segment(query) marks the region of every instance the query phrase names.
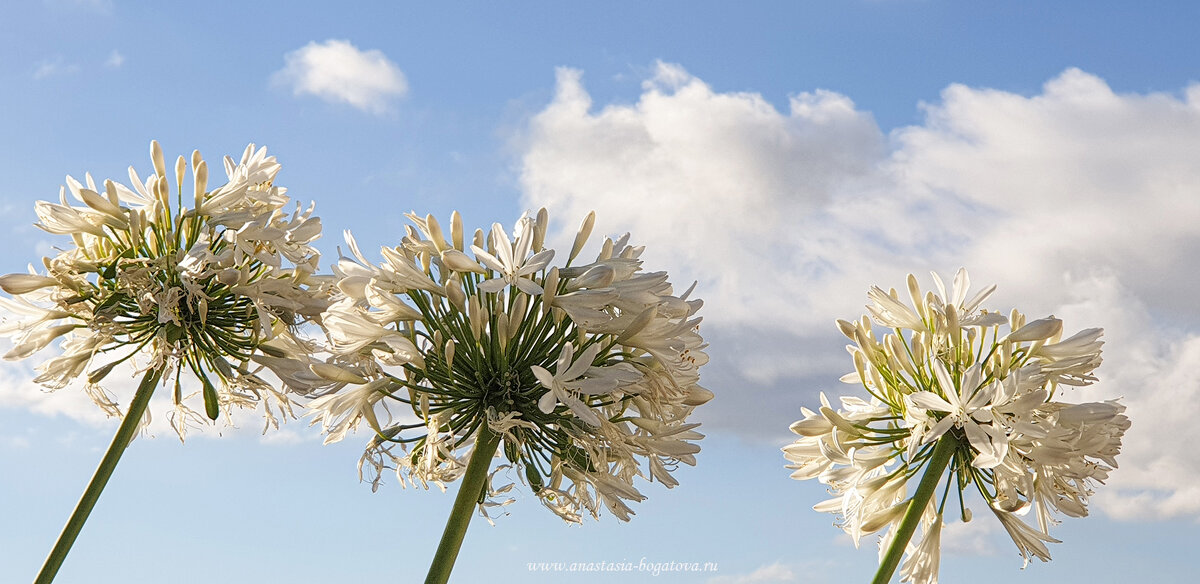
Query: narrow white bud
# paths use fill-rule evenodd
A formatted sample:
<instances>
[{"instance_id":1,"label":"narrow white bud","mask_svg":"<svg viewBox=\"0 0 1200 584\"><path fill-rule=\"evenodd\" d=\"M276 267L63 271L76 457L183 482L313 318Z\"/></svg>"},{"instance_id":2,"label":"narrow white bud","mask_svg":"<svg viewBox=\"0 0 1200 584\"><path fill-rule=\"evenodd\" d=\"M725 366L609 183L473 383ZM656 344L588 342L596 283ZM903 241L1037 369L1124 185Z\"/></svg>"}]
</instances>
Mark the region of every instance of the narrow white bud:
<instances>
[{"instance_id":1,"label":"narrow white bud","mask_svg":"<svg viewBox=\"0 0 1200 584\"><path fill-rule=\"evenodd\" d=\"M548 224L548 211L543 207L539 209L536 217L536 221L534 225L533 234L532 251L535 253L543 251L546 232Z\"/></svg>"},{"instance_id":2,"label":"narrow white bud","mask_svg":"<svg viewBox=\"0 0 1200 584\"><path fill-rule=\"evenodd\" d=\"M187 166L187 161L182 155L177 158L175 166L175 175L177 188L182 188L183 181Z\"/></svg>"},{"instance_id":3,"label":"narrow white bud","mask_svg":"<svg viewBox=\"0 0 1200 584\"><path fill-rule=\"evenodd\" d=\"M441 252L449 248L445 239L439 223L433 214L427 214L425 221L427 230L431 241L437 250Z\"/></svg>"},{"instance_id":4,"label":"narrow white bud","mask_svg":"<svg viewBox=\"0 0 1200 584\"><path fill-rule=\"evenodd\" d=\"M451 219L451 236L454 249L460 251L464 251L463 228L462 220L461 216L457 210L452 212Z\"/></svg>"},{"instance_id":5,"label":"narrow white bud","mask_svg":"<svg viewBox=\"0 0 1200 584\"><path fill-rule=\"evenodd\" d=\"M208 176L208 170L207 163L201 160L193 169L194 181L194 194L195 208L199 210L206 197L206 192Z\"/></svg>"},{"instance_id":6,"label":"narrow white bud","mask_svg":"<svg viewBox=\"0 0 1200 584\"><path fill-rule=\"evenodd\" d=\"M595 211L591 211L584 220L577 234L573 244L571 252L568 258L568 262L573 261L582 249L590 235L594 225L595 219Z\"/></svg>"}]
</instances>

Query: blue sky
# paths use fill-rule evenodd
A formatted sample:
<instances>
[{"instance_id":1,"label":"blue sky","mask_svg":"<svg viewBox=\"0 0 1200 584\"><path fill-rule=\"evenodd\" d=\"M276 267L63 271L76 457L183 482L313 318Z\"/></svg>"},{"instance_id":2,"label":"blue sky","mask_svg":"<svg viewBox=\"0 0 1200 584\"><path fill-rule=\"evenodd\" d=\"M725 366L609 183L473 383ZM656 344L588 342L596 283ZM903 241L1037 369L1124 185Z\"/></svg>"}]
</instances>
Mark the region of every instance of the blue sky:
<instances>
[{"instance_id":1,"label":"blue sky","mask_svg":"<svg viewBox=\"0 0 1200 584\"><path fill-rule=\"evenodd\" d=\"M250 142L268 146L283 166L278 180L295 200L314 200L325 225L325 266L348 228L366 249L398 242L407 210L445 217L458 208L470 226L506 222L542 205L569 235L589 208L598 210L598 231L632 234L647 247L645 259L680 283L698 279L711 361L702 374L718 398L696 412L707 434L697 468L684 468L672 492L650 484L628 525L609 517L568 528L523 491L496 527L473 523L455 574L460 581L611 582L613 574L531 573L529 562L714 562L719 570L704 575L634 573L634 582L832 582L867 580L876 566L870 544L858 551L812 505L826 497L820 485L790 481L778 448L788 441L787 425L822 391L848 393L836 380L851 367L833 320L861 315L869 285L900 286L907 272L970 270L977 287L999 284L994 307L1062 317L1070 330L1103 325L1108 343L1098 385L1079 392L1085 402L1124 396L1133 423L1119 469L1093 501L1093 516L1059 525L1053 562L1026 568L1000 529L975 522L946 541L945 580L1056 582L1123 581L1152 574L1160 582L1185 582L1186 554L1200 535L1200 455L1180 441L1200 412L1194 367L1200 366L1200 311L1194 303L1200 235L1200 51L1192 30L1200 9L1191 4L890 1L753 3L613 2L586 7L547 2L434 5L209 2L190 6L103 0L48 0L0 8L0 159L1 273L17 272L49 251L56 239L32 227L34 201L54 198L65 174L123 180L130 164L146 174L149 140L158 139L168 154L236 155ZM419 579L435 547L453 495L386 485L373 495L354 472L364 433L330 447L301 419L263 437L254 417L194 433L183 446L164 428L132 445L61 573L60 582L316 582L336 578ZM0 376L0 582L31 581L115 429L74 387L47 396L29 382L31 363L7 363ZM339 79L317 56L339 48L332 70L369 72Z\"/></svg>"}]
</instances>

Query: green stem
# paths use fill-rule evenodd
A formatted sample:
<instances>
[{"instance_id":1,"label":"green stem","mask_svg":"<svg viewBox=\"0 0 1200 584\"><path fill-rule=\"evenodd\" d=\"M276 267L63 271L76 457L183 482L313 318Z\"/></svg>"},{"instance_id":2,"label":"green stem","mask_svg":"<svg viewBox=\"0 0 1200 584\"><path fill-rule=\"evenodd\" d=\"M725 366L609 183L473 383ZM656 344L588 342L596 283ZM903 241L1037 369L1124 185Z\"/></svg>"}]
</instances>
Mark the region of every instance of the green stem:
<instances>
[{"instance_id":1,"label":"green stem","mask_svg":"<svg viewBox=\"0 0 1200 584\"><path fill-rule=\"evenodd\" d=\"M885 584L890 581L918 524L935 490L960 441L949 430L939 439L930 457L924 474L897 529L885 556L881 562L872 584Z\"/></svg>"},{"instance_id":2,"label":"green stem","mask_svg":"<svg viewBox=\"0 0 1200 584\"><path fill-rule=\"evenodd\" d=\"M484 489L493 456L500 442L500 436L492 433L485 423L481 426L476 439L476 444L458 492L449 518L426 579L426 584L446 584L462 544L467 528Z\"/></svg>"},{"instance_id":3,"label":"green stem","mask_svg":"<svg viewBox=\"0 0 1200 584\"><path fill-rule=\"evenodd\" d=\"M106 453L44 564L34 584L48 584L52 582L106 485L123 453L137 431L154 390L163 373L159 368L147 372L137 390L126 414Z\"/></svg>"}]
</instances>

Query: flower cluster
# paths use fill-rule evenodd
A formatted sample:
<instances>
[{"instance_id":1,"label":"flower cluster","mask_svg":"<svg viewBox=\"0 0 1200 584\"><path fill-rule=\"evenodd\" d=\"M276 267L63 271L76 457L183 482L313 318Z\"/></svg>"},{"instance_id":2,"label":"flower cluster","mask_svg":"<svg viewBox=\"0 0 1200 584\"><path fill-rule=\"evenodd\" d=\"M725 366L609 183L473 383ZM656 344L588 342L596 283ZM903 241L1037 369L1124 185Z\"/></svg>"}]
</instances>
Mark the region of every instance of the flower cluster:
<instances>
[{"instance_id":1,"label":"flower cluster","mask_svg":"<svg viewBox=\"0 0 1200 584\"><path fill-rule=\"evenodd\" d=\"M666 272L641 272L641 248L628 245L628 236L606 240L595 262L572 265L593 229L594 213L586 217L565 266L551 266L556 252L543 246L548 220L544 209L534 217L522 216L510 237L499 223L465 241L461 217L454 212L448 235L433 216L408 215L413 224L399 246L382 248L383 262L375 266L365 258L348 232L346 238L352 257L342 257L334 268L340 295L322 316L332 358L307 365L328 387L308 406L334 442L365 420L376 433L360 465L376 476L392 464L403 483L441 486L464 475L467 457L490 441L501 440L503 456L545 504L566 521L578 522L584 510L596 517L602 504L623 521L633 513L625 502L645 499L633 485L633 476L647 477L640 464L646 460L648 477L672 488L678 482L670 475L678 463L694 464L700 435L686 417L713 395L699 385L698 367L707 361L695 314L702 303L674 293Z\"/></svg>"},{"instance_id":2,"label":"flower cluster","mask_svg":"<svg viewBox=\"0 0 1200 584\"><path fill-rule=\"evenodd\" d=\"M142 181L131 166L129 173L131 188L107 179L100 189L88 174L83 184L68 175L58 203L37 202L38 227L50 233L70 236L75 246L43 259L45 271L1 276L0 287L13 298L0 298L0 306L17 316L0 325L0 333L12 337L15 345L4 357L13 361L31 356L61 337L62 353L40 364L35 381L56 390L83 376L87 393L109 415L121 415L111 396L98 385L117 365L129 361L155 381L175 379L171 422L182 440L189 422L204 419L185 404L180 375L189 370L199 381L205 414L214 420L231 406L252 406L264 399L274 399L279 410L290 415L290 399L255 374L250 359L262 352L279 356L301 348L302 342L291 336L289 326L300 318L317 316L326 304L308 290L319 255L309 244L321 235L320 219L312 216L312 208L287 212L286 190L272 184L280 166L265 150L248 146L239 163L225 157L226 185L208 191L208 166L195 151L189 163L181 155L173 168L176 187L173 197L162 150L155 141L151 145L154 173ZM183 207L183 182L190 165L193 208ZM277 423L268 402L265 412L269 424Z\"/></svg>"},{"instance_id":3,"label":"flower cluster","mask_svg":"<svg viewBox=\"0 0 1200 584\"><path fill-rule=\"evenodd\" d=\"M797 480L818 479L837 496L815 506L816 510L840 515L840 526L858 543L863 535L892 528L882 539L881 560L910 504L922 506L923 542L909 548L901 579L916 582L936 582L942 517L952 490L956 490L962 520L972 517L963 500L963 490L973 484L1014 541L1027 564L1031 557L1050 560L1046 542L1058 542L1048 534L1056 514L1085 517L1094 482L1103 482L1113 467L1129 422L1117 401L1068 405L1053 399L1061 386L1086 386L1097 380L1092 374L1101 362L1102 329L1086 329L1063 340L1061 321L1053 316L1028 322L1016 309L1007 316L980 308L995 285L968 299L969 278L960 270L949 293L935 273L936 292L922 293L913 275L907 279L912 308L904 304L896 291L871 288L869 314L857 322L838 321L839 328L850 340L855 370L841 380L862 385L872 398L842 397L837 408L822 395L819 411L803 410L804 417L790 428L802 437L783 449ZM908 494L907 483L922 470L948 476L942 496L920 501ZM944 462L934 462L936 445L945 449ZM892 330L879 339L873 324ZM1034 526L1020 519L1032 511Z\"/></svg>"}]
</instances>

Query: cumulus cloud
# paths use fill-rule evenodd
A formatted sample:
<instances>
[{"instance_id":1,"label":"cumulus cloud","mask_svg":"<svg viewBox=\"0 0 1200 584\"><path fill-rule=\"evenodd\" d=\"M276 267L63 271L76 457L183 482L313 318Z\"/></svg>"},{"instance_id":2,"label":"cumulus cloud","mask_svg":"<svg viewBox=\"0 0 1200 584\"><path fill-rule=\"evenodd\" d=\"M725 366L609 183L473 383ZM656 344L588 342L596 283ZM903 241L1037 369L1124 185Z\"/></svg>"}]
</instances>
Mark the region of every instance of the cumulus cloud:
<instances>
[{"instance_id":1,"label":"cumulus cloud","mask_svg":"<svg viewBox=\"0 0 1200 584\"><path fill-rule=\"evenodd\" d=\"M790 113L781 113L757 94L718 94L678 66L659 63L655 76L646 82L641 100L634 106L609 106L593 113L578 70L560 69L555 100L532 120L521 178L528 200L573 217L595 208L603 224L633 229L654 255L686 265L710 292L731 297L749 295L772 302L770 306L727 303L731 321L752 322L759 314L789 310L784 294L757 294L744 284L762 274L783 278L780 285L798 285L806 275L779 270L779 252L801 242L796 222L822 212L841 188L871 179L871 169L883 153L884 138L869 115L856 110L850 99L824 90L792 97ZM787 252L807 272L822 272L818 253ZM661 220L670 220L673 229L661 229Z\"/></svg>"},{"instance_id":2,"label":"cumulus cloud","mask_svg":"<svg viewBox=\"0 0 1200 584\"><path fill-rule=\"evenodd\" d=\"M880 167L886 157L886 138L869 114L857 110L850 98L824 90L792 96L787 113L780 112L757 93L717 93L678 66L660 63L637 104L608 106L594 112L577 70L560 69L555 100L530 121L521 176L527 204L548 206L560 217L580 217L595 208L601 228L633 232L636 241L647 246L647 260L653 265L669 265L678 280L699 279L702 296L721 310L708 321L726 335L750 334L782 342L788 337L832 330L832 319L860 310L864 287L876 277L904 275L903 267L948 236L881 219L888 214L936 222L940 211L921 198L897 199ZM739 356L740 370L762 384L811 368L800 359L783 359L756 348Z\"/></svg>"},{"instance_id":3,"label":"cumulus cloud","mask_svg":"<svg viewBox=\"0 0 1200 584\"><path fill-rule=\"evenodd\" d=\"M294 95L309 94L333 103L344 103L361 110L377 114L389 111L391 101L406 94L408 86L404 73L379 50L360 50L348 41L332 39L322 43L312 42L301 48L285 55L285 66L271 77L275 84L291 87Z\"/></svg>"},{"instance_id":4,"label":"cumulus cloud","mask_svg":"<svg viewBox=\"0 0 1200 584\"><path fill-rule=\"evenodd\" d=\"M756 93L719 93L677 65L659 64L635 104L594 107L577 70L560 69L553 101L531 119L522 140L521 182L529 207L548 206L556 217L578 217L596 208L603 230L634 233L650 269L669 268L678 281L698 278L713 359L705 379L717 391L712 424L751 434L786 426L819 390L840 392L835 379L851 367L831 321L861 315L868 285L902 286L904 273L949 272L966 265L977 283L1001 286L989 305L1002 311L1015 306L1034 316L1056 313L1071 330L1104 325L1108 342L1101 384L1073 393L1073 399L1093 401L1123 395L1133 422L1119 470L1102 491L1101 507L1117 516L1200 516L1200 453L1177 440L1200 414L1194 366L1200 366L1200 310L1193 300L1200 273L1188 267L1200 247L1200 85L1175 94L1116 94L1100 78L1072 68L1048 81L1037 96L953 85L925 109L924 123L885 133L846 96L820 90L793 95L782 112Z\"/></svg>"}]
</instances>

